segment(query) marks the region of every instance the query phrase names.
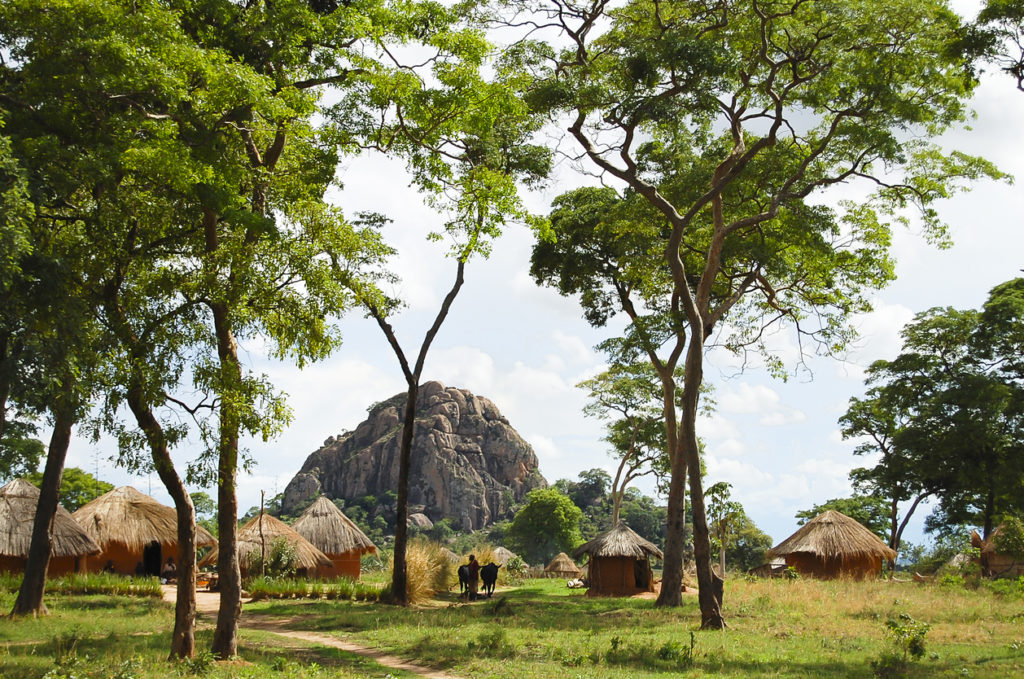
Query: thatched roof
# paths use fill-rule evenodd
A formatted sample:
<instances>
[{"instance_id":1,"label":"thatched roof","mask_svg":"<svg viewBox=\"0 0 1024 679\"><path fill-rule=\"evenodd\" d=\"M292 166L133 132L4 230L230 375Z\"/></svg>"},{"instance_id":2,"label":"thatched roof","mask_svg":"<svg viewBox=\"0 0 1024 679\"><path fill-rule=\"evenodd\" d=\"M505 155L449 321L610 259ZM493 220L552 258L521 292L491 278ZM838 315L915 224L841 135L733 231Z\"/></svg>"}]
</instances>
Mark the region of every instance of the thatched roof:
<instances>
[{"instance_id":1,"label":"thatched roof","mask_svg":"<svg viewBox=\"0 0 1024 679\"><path fill-rule=\"evenodd\" d=\"M582 575L582 571L564 552L560 552L549 564L544 570L545 573L553 573L571 575L575 577Z\"/></svg>"},{"instance_id":2,"label":"thatched roof","mask_svg":"<svg viewBox=\"0 0 1024 679\"><path fill-rule=\"evenodd\" d=\"M791 536L766 553L768 559L799 553L805 553L828 559L838 558L844 561L865 557L880 557L886 559L896 559L896 553L882 542L875 534L852 518L833 510L827 510L800 528Z\"/></svg>"},{"instance_id":3,"label":"thatched roof","mask_svg":"<svg viewBox=\"0 0 1024 679\"><path fill-rule=\"evenodd\" d=\"M30 547L34 520L40 492L34 485L22 479L14 479L0 489L0 556L27 558ZM99 545L78 525L67 510L58 504L54 522L51 557L75 557L98 553L100 549Z\"/></svg>"},{"instance_id":4,"label":"thatched roof","mask_svg":"<svg viewBox=\"0 0 1024 679\"><path fill-rule=\"evenodd\" d=\"M504 547L500 546L493 550L493 558L498 564L503 566L507 564L508 561L518 556L516 554Z\"/></svg>"},{"instance_id":5,"label":"thatched roof","mask_svg":"<svg viewBox=\"0 0 1024 679\"><path fill-rule=\"evenodd\" d=\"M133 550L140 550L153 541L167 545L178 544L176 509L164 505L128 485L115 489L79 508L72 516L85 531L104 549L111 543L121 543ZM196 525L196 547L215 546L216 540L204 527Z\"/></svg>"},{"instance_id":6,"label":"thatched roof","mask_svg":"<svg viewBox=\"0 0 1024 679\"><path fill-rule=\"evenodd\" d=\"M336 505L324 496L320 496L300 517L291 527L326 555L377 553L377 548L352 520L347 517Z\"/></svg>"},{"instance_id":7,"label":"thatched roof","mask_svg":"<svg viewBox=\"0 0 1024 679\"><path fill-rule=\"evenodd\" d=\"M652 543L637 534L620 520L616 526L579 547L573 553L574 558L578 558L583 555L589 555L591 559L598 557L627 557L641 559L648 557L664 558L663 553Z\"/></svg>"},{"instance_id":8,"label":"thatched roof","mask_svg":"<svg viewBox=\"0 0 1024 679\"><path fill-rule=\"evenodd\" d=\"M312 570L318 567L332 567L333 563L326 555L293 529L275 517L265 513L254 517L239 530L237 536L238 557L241 564L246 564L249 560L249 554L254 551L261 552L264 543L268 554L274 541L282 536L295 547L296 555L295 568ZM217 550L214 550L199 562L200 567L217 563ZM262 544L260 528L262 516Z\"/></svg>"}]
</instances>

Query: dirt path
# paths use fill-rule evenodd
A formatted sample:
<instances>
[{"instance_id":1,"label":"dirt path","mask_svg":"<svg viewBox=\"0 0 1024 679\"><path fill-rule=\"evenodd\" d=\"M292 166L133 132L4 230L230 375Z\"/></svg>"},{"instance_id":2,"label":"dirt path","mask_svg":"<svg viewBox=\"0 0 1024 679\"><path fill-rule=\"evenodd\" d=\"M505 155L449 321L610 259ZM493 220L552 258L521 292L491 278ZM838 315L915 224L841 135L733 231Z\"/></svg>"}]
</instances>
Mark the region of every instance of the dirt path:
<instances>
[{"instance_id":1,"label":"dirt path","mask_svg":"<svg viewBox=\"0 0 1024 679\"><path fill-rule=\"evenodd\" d=\"M245 620L244 603L248 600L243 600L243 614L239 627L271 632L275 634L342 650L369 658L389 668L409 672L428 679L462 679L456 675L428 668L365 646L318 633L286 629L280 622L264 620L258 621ZM219 593L196 590L197 612L215 619L219 606ZM163 599L173 604L176 597L176 587L169 585L162 585Z\"/></svg>"}]
</instances>

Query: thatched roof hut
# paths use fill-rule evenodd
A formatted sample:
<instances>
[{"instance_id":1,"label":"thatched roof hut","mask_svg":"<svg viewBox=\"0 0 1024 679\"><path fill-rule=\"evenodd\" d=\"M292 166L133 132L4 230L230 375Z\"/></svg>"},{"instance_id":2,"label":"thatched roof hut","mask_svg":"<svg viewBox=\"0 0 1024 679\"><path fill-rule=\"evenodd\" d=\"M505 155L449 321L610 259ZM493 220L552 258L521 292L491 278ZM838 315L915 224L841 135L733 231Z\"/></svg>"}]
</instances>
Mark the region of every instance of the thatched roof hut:
<instances>
[{"instance_id":1,"label":"thatched roof hut","mask_svg":"<svg viewBox=\"0 0 1024 679\"><path fill-rule=\"evenodd\" d=\"M0 572L23 573L29 552L35 515L40 492L34 485L22 479L14 479L0 489ZM86 555L99 553L100 547L75 521L67 510L58 504L54 521L50 561L48 568L48 575L58 575L83 569Z\"/></svg>"},{"instance_id":2,"label":"thatched roof hut","mask_svg":"<svg viewBox=\"0 0 1024 679\"><path fill-rule=\"evenodd\" d=\"M880 540L875 534L852 518L833 510L828 510L810 521L781 543L767 552L767 559L784 558L788 567L792 567L802 574L823 578L846 576L860 578L873 577L881 572L882 561L895 559L897 554Z\"/></svg>"},{"instance_id":3,"label":"thatched roof hut","mask_svg":"<svg viewBox=\"0 0 1024 679\"><path fill-rule=\"evenodd\" d=\"M505 566L509 560L518 556L506 547L499 546L492 551L493 558L495 562L502 566Z\"/></svg>"},{"instance_id":4,"label":"thatched roof hut","mask_svg":"<svg viewBox=\"0 0 1024 679\"><path fill-rule=\"evenodd\" d=\"M982 540L976 532L972 532L972 546L979 546L982 571L985 576L997 578L1004 577L1015 578L1024 575L1024 559L999 551L997 543L999 536L1007 529L1003 524L994 529L987 539Z\"/></svg>"},{"instance_id":5,"label":"thatched roof hut","mask_svg":"<svg viewBox=\"0 0 1024 679\"><path fill-rule=\"evenodd\" d=\"M574 557L589 556L587 578L589 582L588 595L626 595L646 591L654 591L654 580L650 562L651 557L664 558L662 552L654 544L637 534L624 523L620 521L616 526L581 546L572 553Z\"/></svg>"},{"instance_id":6,"label":"thatched roof hut","mask_svg":"<svg viewBox=\"0 0 1024 679\"><path fill-rule=\"evenodd\" d=\"M159 575L163 563L169 558L178 559L177 517L175 509L160 503L130 486L123 486L100 496L77 510L72 516L85 531L101 548L100 554L89 558L87 568L91 571L98 571L108 567L119 573L132 574L140 571L152 575ZM203 526L196 526L196 547L216 546L216 540Z\"/></svg>"},{"instance_id":7,"label":"thatched roof hut","mask_svg":"<svg viewBox=\"0 0 1024 679\"><path fill-rule=\"evenodd\" d=\"M556 555L544 570L545 577L579 578L583 573L568 555L561 551L557 556Z\"/></svg>"},{"instance_id":8,"label":"thatched roof hut","mask_svg":"<svg viewBox=\"0 0 1024 679\"><path fill-rule=\"evenodd\" d=\"M254 517L239 530L237 536L237 545L239 562L244 577L252 552L261 553L265 547L268 555L274 541L280 538L286 539L295 549L296 555L295 568L299 575L312 575L322 568L332 569L332 562L326 555L293 529L275 517L265 513ZM214 550L200 561L201 566L214 565L217 561L217 550Z\"/></svg>"},{"instance_id":9,"label":"thatched roof hut","mask_svg":"<svg viewBox=\"0 0 1024 679\"><path fill-rule=\"evenodd\" d=\"M306 509L292 527L298 533L327 556L333 564L333 568L321 569L318 573L323 577L349 577L357 580L360 575L360 559L363 554L377 552L377 548L352 520L347 517L336 505L324 496L319 496L315 502Z\"/></svg>"}]
</instances>

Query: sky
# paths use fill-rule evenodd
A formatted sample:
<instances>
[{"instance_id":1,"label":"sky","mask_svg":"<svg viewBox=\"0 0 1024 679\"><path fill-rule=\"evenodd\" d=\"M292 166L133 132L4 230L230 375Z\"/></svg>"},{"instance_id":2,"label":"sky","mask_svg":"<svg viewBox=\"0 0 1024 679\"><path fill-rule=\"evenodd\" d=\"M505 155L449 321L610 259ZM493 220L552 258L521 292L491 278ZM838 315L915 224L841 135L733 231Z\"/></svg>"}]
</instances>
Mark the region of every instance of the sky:
<instances>
[{"instance_id":1,"label":"sky","mask_svg":"<svg viewBox=\"0 0 1024 679\"><path fill-rule=\"evenodd\" d=\"M864 394L863 371L873 360L894 358L900 350L899 330L918 312L937 306L979 308L994 285L1019 275L1024 265L1024 186L984 181L938 206L955 245L942 251L925 242L915 224L894 234L897 280L876 295L873 311L854 320L861 337L844 359L818 358L786 382L774 379L756 366L740 370L736 358L718 350L709 355L704 377L713 387L717 409L699 422L698 433L706 444L707 485L725 480L752 520L778 543L797 529L796 513L832 498L850 496L849 470L869 462L852 454L858 441L843 441L837 422L852 397ZM467 267L465 285L427 356L423 377L490 398L537 453L541 473L550 483L598 466L614 474L614 463L602 439L602 424L581 414L587 395L574 385L604 369L603 357L593 347L622 326L594 330L583 320L578 301L534 284L528 273L533 236L527 227L509 224L487 260L473 260ZM344 344L330 359L303 369L265 359L257 346L245 346L245 359L287 393L294 420L274 441L245 441L253 468L239 476L240 511L259 503L261 489L269 498L282 491L307 457L329 437L357 427L370 405L406 389L402 371L376 323L355 311L338 321ZM401 163L369 156L347 161L339 172L343 185L333 199L350 214L363 210L383 211L394 220L384 235L399 252L392 270L402 278L397 291L408 304L393 325L407 353L414 354L455 276L455 264L425 234L439 227L440 218L410 187ZM972 104L977 114L969 129L948 133L942 146L986 157L1002 170L1024 181L1024 97L1007 75L986 74ZM66 465L81 467L116 485L129 484L169 504L156 474L133 476L113 465L114 443L75 438ZM555 195L590 181L561 164L548 186L525 196L531 210L544 214ZM928 541L922 533L926 507L915 514L903 538L915 543ZM783 333L772 340L791 367L796 353L794 336ZM179 465L195 457L197 449L188 447L174 454Z\"/></svg>"}]
</instances>

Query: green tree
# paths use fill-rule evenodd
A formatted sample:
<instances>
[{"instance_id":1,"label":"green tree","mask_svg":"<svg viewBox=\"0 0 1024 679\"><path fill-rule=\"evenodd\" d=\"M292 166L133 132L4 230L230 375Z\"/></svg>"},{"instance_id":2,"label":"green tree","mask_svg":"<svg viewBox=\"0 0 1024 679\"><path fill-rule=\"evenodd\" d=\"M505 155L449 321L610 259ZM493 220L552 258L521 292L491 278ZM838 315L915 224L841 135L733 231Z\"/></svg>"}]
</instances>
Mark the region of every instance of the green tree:
<instances>
[{"instance_id":1,"label":"green tree","mask_svg":"<svg viewBox=\"0 0 1024 679\"><path fill-rule=\"evenodd\" d=\"M606 421L606 440L612 447L612 455L619 458L614 479L610 479L613 504L611 524L615 525L619 520L621 504L625 491L634 480L652 474L660 481L667 475L665 451L666 447L660 401L660 382L648 363L628 366L615 365L593 378L580 382L576 387L589 390L589 402L584 408L584 414Z\"/></svg>"},{"instance_id":2,"label":"green tree","mask_svg":"<svg viewBox=\"0 0 1024 679\"><path fill-rule=\"evenodd\" d=\"M982 34L982 41L987 49L987 58L994 62L1000 69L1016 79L1018 90L1024 92L1024 0L988 0L976 19Z\"/></svg>"},{"instance_id":3,"label":"green tree","mask_svg":"<svg viewBox=\"0 0 1024 679\"><path fill-rule=\"evenodd\" d=\"M115 488L113 484L99 479L77 467L63 469L59 491L59 503L70 512L74 512L81 507ZM42 482L42 473L36 472L27 476L27 480L36 485Z\"/></svg>"},{"instance_id":4,"label":"green tree","mask_svg":"<svg viewBox=\"0 0 1024 679\"><path fill-rule=\"evenodd\" d=\"M803 525L827 510L833 510L841 513L857 521L877 535L883 541L888 540L890 524L889 504L885 498L868 495L857 495L847 498L834 498L806 510L802 510L796 513L799 525Z\"/></svg>"},{"instance_id":5,"label":"green tree","mask_svg":"<svg viewBox=\"0 0 1024 679\"><path fill-rule=\"evenodd\" d=\"M402 304L367 286L356 290L359 299L379 326L398 361L408 387L400 443L392 595L401 605L408 602L406 557L409 478L418 394L426 356L464 283L467 264L474 257L486 257L507 221L534 222L519 197L517 183L537 184L550 168L550 151L527 142L537 126L522 99L522 77L501 63L493 63L494 49L477 31L460 27L465 7L457 6L451 11L432 4L425 6L425 29L434 35L430 48L438 54L427 61L431 72L420 75L416 69L398 69L397 82L385 78L383 87L372 92L371 100L385 102L379 117L370 119L362 134L368 145L405 159L415 185L424 194L426 202L446 217L441 231L428 233L428 240L450 242L449 256L454 262L454 279L414 358L406 354L391 322ZM382 215L368 215L372 223L387 221ZM383 280L392 276L388 272L378 273ZM485 75L493 67L493 78Z\"/></svg>"},{"instance_id":6,"label":"green tree","mask_svg":"<svg viewBox=\"0 0 1024 679\"><path fill-rule=\"evenodd\" d=\"M729 540L740 518L744 513L742 506L739 502L731 500L731 484L724 482L718 482L708 487L705 491L705 496L708 502L707 509L710 529L719 546L719 558L720 574L722 578L726 578L726 553Z\"/></svg>"},{"instance_id":7,"label":"green tree","mask_svg":"<svg viewBox=\"0 0 1024 679\"><path fill-rule=\"evenodd\" d=\"M664 580L659 605L681 605L685 479L689 483L702 628L724 628L720 607L712 593L710 539L700 473L697 420L706 344L713 337L737 351L756 346L778 372L784 367L764 343L767 326L789 323L808 343L801 346L827 353L843 348L852 336L849 315L869 308L869 293L892 278L887 218L909 207L919 208L926 232L941 240L944 230L932 203L949 195L965 179L999 175L990 164L962 154L942 152L927 139L964 120L973 82L969 60L945 50L962 24L953 11L934 0L902 0L892 3L803 0L793 3L674 3L635 0L620 4L550 1L517 3L541 15L537 20L558 30L560 43L524 42L519 52L538 74L532 102L560 117L586 159L621 190L590 191L610 208L599 213L587 199L595 248L563 252L579 264L562 271L555 267L536 276L568 294L587 288L609 291L582 295L590 319L621 309L630 320L628 354L647 357L661 378L670 470ZM866 178L876 192L863 201L828 207L819 198L830 186ZM597 259L592 252L616 252L610 235L616 231L637 235L637 262ZM679 365L685 370L681 386L674 378Z\"/></svg>"},{"instance_id":8,"label":"green tree","mask_svg":"<svg viewBox=\"0 0 1024 679\"><path fill-rule=\"evenodd\" d=\"M516 514L505 535L510 548L530 563L547 563L559 552L568 552L583 542L579 527L583 512L565 495L551 488L530 490L523 506Z\"/></svg>"},{"instance_id":9,"label":"green tree","mask_svg":"<svg viewBox=\"0 0 1024 679\"><path fill-rule=\"evenodd\" d=\"M726 541L727 563L733 569L744 572L766 563L766 553L773 545L773 539L757 527L755 523L742 510L733 520Z\"/></svg>"}]
</instances>

